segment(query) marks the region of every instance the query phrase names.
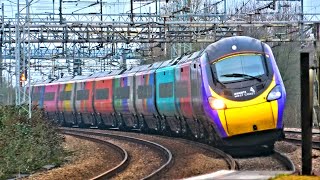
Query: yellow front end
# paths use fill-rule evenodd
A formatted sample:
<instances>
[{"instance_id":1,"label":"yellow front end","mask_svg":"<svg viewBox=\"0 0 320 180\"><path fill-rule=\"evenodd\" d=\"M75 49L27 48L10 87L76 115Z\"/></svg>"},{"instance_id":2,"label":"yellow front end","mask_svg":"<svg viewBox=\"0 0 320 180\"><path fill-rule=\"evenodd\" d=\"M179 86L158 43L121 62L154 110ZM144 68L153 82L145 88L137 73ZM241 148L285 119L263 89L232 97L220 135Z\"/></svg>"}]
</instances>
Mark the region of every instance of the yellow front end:
<instances>
[{"instance_id":1,"label":"yellow front end","mask_svg":"<svg viewBox=\"0 0 320 180\"><path fill-rule=\"evenodd\" d=\"M220 99L225 103L226 108L224 109L218 110L218 115L223 126L229 137L231 136L261 131L275 129L277 125L278 113L278 106L277 101L272 101L268 102L267 97L269 93L276 85L274 79L267 89L263 93L256 97L250 100L244 101L235 101L229 100L217 94L211 89L211 93L213 98Z\"/></svg>"}]
</instances>

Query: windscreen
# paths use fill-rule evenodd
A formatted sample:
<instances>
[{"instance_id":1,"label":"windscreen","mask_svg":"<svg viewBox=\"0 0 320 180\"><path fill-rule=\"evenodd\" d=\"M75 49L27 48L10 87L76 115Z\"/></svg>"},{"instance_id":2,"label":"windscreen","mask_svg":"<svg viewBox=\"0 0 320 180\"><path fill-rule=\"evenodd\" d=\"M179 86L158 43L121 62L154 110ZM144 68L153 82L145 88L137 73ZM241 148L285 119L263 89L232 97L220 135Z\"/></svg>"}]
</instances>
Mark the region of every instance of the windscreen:
<instances>
[{"instance_id":1,"label":"windscreen","mask_svg":"<svg viewBox=\"0 0 320 180\"><path fill-rule=\"evenodd\" d=\"M212 66L214 69L217 78L219 82L224 83L239 81L260 77L266 73L265 61L262 55L256 54L247 54L243 55L239 55L228 57L217 62L212 64Z\"/></svg>"}]
</instances>

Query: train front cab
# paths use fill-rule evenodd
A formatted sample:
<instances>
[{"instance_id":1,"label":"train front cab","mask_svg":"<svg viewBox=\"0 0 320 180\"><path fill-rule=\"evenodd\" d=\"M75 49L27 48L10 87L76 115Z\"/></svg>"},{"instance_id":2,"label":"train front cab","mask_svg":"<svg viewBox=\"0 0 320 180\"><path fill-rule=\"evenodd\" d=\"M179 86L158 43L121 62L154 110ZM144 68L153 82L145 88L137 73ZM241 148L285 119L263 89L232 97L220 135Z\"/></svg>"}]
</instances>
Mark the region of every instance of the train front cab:
<instances>
[{"instance_id":1,"label":"train front cab","mask_svg":"<svg viewBox=\"0 0 320 180\"><path fill-rule=\"evenodd\" d=\"M224 57L216 61L214 61L206 55L202 57L202 64L203 80L205 89L204 106L207 116L212 120L216 131L222 139L225 146L243 146L266 145L273 147L274 142L280 138L283 127L282 119L285 103L286 94L280 74L269 46L264 44L258 53L238 52L232 55ZM233 41L235 47L240 47L237 41ZM241 66L241 70L237 69L237 63ZM257 41L255 45L257 46L262 43ZM240 74L250 74L244 76Z\"/></svg>"}]
</instances>

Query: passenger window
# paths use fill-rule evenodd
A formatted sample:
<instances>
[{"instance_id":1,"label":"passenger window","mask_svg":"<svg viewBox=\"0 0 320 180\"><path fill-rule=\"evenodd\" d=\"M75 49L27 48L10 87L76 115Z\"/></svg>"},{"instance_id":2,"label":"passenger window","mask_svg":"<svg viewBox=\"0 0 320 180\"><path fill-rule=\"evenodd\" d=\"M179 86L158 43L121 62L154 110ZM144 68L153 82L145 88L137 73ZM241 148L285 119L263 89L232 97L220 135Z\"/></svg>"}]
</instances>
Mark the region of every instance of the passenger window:
<instances>
[{"instance_id":1,"label":"passenger window","mask_svg":"<svg viewBox=\"0 0 320 180\"><path fill-rule=\"evenodd\" d=\"M77 93L77 98L75 99L80 100L88 100L89 98L89 90L78 90Z\"/></svg>"},{"instance_id":2,"label":"passenger window","mask_svg":"<svg viewBox=\"0 0 320 180\"><path fill-rule=\"evenodd\" d=\"M182 82L177 82L175 89L175 93L176 97L180 98L184 97L188 97L188 86L187 81L180 81Z\"/></svg>"},{"instance_id":3,"label":"passenger window","mask_svg":"<svg viewBox=\"0 0 320 180\"><path fill-rule=\"evenodd\" d=\"M123 87L119 87L116 89L115 96L116 99L129 99L130 95L130 86L127 86Z\"/></svg>"},{"instance_id":4,"label":"passenger window","mask_svg":"<svg viewBox=\"0 0 320 180\"><path fill-rule=\"evenodd\" d=\"M152 96L152 86L150 85L143 86L142 84L142 86L138 86L137 95L138 95L138 99L144 99L151 98Z\"/></svg>"},{"instance_id":5,"label":"passenger window","mask_svg":"<svg viewBox=\"0 0 320 180\"><path fill-rule=\"evenodd\" d=\"M165 98L174 96L173 95L173 83L171 82L167 83L165 83L159 84L159 94L160 98Z\"/></svg>"},{"instance_id":6,"label":"passenger window","mask_svg":"<svg viewBox=\"0 0 320 180\"><path fill-rule=\"evenodd\" d=\"M63 91L61 92L60 93L59 100L61 101L70 100L71 98L71 91Z\"/></svg>"},{"instance_id":7,"label":"passenger window","mask_svg":"<svg viewBox=\"0 0 320 180\"><path fill-rule=\"evenodd\" d=\"M96 94L95 99L98 100L109 99L109 89L107 88L103 89L96 89L96 93L95 96Z\"/></svg>"},{"instance_id":8,"label":"passenger window","mask_svg":"<svg viewBox=\"0 0 320 180\"><path fill-rule=\"evenodd\" d=\"M40 99L40 93L39 92L35 92L34 94L33 92L32 99L34 101L39 101Z\"/></svg>"},{"instance_id":9,"label":"passenger window","mask_svg":"<svg viewBox=\"0 0 320 180\"><path fill-rule=\"evenodd\" d=\"M46 92L44 96L44 101L53 101L55 97L55 93L53 92Z\"/></svg>"}]
</instances>

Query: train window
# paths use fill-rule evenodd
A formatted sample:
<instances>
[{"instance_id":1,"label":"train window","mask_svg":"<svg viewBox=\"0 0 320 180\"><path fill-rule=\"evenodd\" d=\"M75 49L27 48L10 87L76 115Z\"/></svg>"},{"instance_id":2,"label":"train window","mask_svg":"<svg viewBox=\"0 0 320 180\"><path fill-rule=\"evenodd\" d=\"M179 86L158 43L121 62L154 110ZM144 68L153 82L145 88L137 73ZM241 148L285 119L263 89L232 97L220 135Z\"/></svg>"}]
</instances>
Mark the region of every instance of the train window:
<instances>
[{"instance_id":1,"label":"train window","mask_svg":"<svg viewBox=\"0 0 320 180\"><path fill-rule=\"evenodd\" d=\"M61 92L60 93L59 100L61 101L70 100L71 98L71 91L63 91Z\"/></svg>"},{"instance_id":2,"label":"train window","mask_svg":"<svg viewBox=\"0 0 320 180\"><path fill-rule=\"evenodd\" d=\"M33 92L32 99L34 101L39 101L40 99L40 92L35 92L34 94Z\"/></svg>"},{"instance_id":3,"label":"train window","mask_svg":"<svg viewBox=\"0 0 320 180\"><path fill-rule=\"evenodd\" d=\"M187 97L188 97L188 86L187 81L180 81L182 82L177 82L175 90L175 94L178 98Z\"/></svg>"},{"instance_id":4,"label":"train window","mask_svg":"<svg viewBox=\"0 0 320 180\"><path fill-rule=\"evenodd\" d=\"M115 96L116 99L129 99L130 95L130 86L127 86L123 87L119 87L116 89Z\"/></svg>"},{"instance_id":5,"label":"train window","mask_svg":"<svg viewBox=\"0 0 320 180\"><path fill-rule=\"evenodd\" d=\"M109 89L107 88L103 89L96 89L96 94L95 99L98 100L109 99Z\"/></svg>"},{"instance_id":6,"label":"train window","mask_svg":"<svg viewBox=\"0 0 320 180\"><path fill-rule=\"evenodd\" d=\"M77 98L75 99L80 100L88 100L89 98L89 90L77 90Z\"/></svg>"},{"instance_id":7,"label":"train window","mask_svg":"<svg viewBox=\"0 0 320 180\"><path fill-rule=\"evenodd\" d=\"M144 86L138 86L137 95L138 93L138 99L144 99L151 98L152 96L152 87L151 85L148 85Z\"/></svg>"},{"instance_id":8,"label":"train window","mask_svg":"<svg viewBox=\"0 0 320 180\"><path fill-rule=\"evenodd\" d=\"M173 83L171 82L167 83L165 83L159 84L159 94L160 98L165 98L174 96L173 95Z\"/></svg>"},{"instance_id":9,"label":"train window","mask_svg":"<svg viewBox=\"0 0 320 180\"><path fill-rule=\"evenodd\" d=\"M55 97L55 93L53 92L46 92L44 96L44 101L53 101Z\"/></svg>"}]
</instances>

